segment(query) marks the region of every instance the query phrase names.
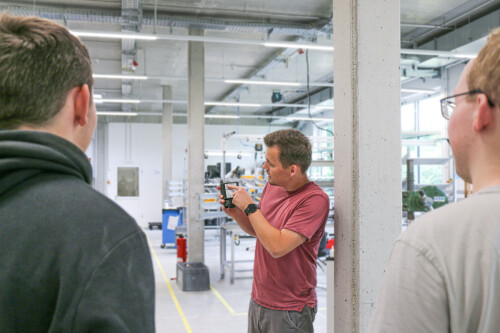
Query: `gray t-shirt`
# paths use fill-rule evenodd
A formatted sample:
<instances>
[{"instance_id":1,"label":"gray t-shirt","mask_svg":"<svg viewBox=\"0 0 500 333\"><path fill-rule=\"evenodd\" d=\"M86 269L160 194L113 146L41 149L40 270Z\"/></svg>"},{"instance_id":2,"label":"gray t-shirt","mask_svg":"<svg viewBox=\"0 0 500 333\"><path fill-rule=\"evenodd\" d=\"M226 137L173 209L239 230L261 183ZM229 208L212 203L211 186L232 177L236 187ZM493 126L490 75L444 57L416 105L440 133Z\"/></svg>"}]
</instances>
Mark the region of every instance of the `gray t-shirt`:
<instances>
[{"instance_id":1,"label":"gray t-shirt","mask_svg":"<svg viewBox=\"0 0 500 333\"><path fill-rule=\"evenodd\" d=\"M427 214L416 220L395 242L386 272L381 292L367 332L491 332L500 333L500 186L487 188L458 203L450 204Z\"/></svg>"}]
</instances>

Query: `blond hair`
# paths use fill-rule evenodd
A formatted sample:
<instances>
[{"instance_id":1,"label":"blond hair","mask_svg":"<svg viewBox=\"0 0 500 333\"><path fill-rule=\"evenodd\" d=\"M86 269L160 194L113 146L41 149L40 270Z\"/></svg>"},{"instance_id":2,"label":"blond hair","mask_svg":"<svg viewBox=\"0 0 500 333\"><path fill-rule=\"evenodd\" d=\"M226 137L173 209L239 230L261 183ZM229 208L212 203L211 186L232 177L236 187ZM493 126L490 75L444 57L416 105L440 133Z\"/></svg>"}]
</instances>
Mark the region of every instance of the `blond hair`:
<instances>
[{"instance_id":1,"label":"blond hair","mask_svg":"<svg viewBox=\"0 0 500 333\"><path fill-rule=\"evenodd\" d=\"M496 106L500 106L500 28L496 28L489 36L486 44L480 51L477 58L473 61L467 80L468 90L480 89L485 93Z\"/></svg>"}]
</instances>

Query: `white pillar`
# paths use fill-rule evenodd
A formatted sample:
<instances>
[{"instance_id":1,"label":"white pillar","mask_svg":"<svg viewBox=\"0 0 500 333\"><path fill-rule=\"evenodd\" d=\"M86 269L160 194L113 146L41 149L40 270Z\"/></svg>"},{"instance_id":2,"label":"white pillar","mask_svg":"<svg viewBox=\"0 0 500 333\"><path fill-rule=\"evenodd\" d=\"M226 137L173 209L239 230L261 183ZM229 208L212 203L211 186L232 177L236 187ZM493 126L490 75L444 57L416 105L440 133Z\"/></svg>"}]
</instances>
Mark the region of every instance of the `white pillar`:
<instances>
[{"instance_id":1,"label":"white pillar","mask_svg":"<svg viewBox=\"0 0 500 333\"><path fill-rule=\"evenodd\" d=\"M188 262L197 263L204 263L204 222L200 220L199 201L200 196L204 191L204 116L205 112L204 101L204 42L188 42L188 112L187 137L188 147L188 197L187 218L188 240ZM195 29L190 29L190 35L203 35L203 30Z\"/></svg>"},{"instance_id":2,"label":"white pillar","mask_svg":"<svg viewBox=\"0 0 500 333\"><path fill-rule=\"evenodd\" d=\"M162 174L163 194L162 202L166 199L167 195L167 185L172 179L172 162L173 158L172 154L172 142L173 144L172 136L173 114L173 103L163 103L162 130L162 150L163 170ZM163 100L172 100L172 87L167 85L163 86Z\"/></svg>"},{"instance_id":3,"label":"white pillar","mask_svg":"<svg viewBox=\"0 0 500 333\"><path fill-rule=\"evenodd\" d=\"M108 128L108 124L105 122L98 122L96 131L95 135L96 143L96 165L95 163L96 171L96 190L105 195L107 195L107 185L106 181L108 172L108 142L107 138Z\"/></svg>"},{"instance_id":4,"label":"white pillar","mask_svg":"<svg viewBox=\"0 0 500 333\"><path fill-rule=\"evenodd\" d=\"M365 332L381 286L384 270L394 241L401 232L401 135L400 112L400 5L398 0L375 1L367 0L334 0L334 44L335 162L335 332Z\"/></svg>"},{"instance_id":5,"label":"white pillar","mask_svg":"<svg viewBox=\"0 0 500 333\"><path fill-rule=\"evenodd\" d=\"M327 282L327 333L333 333L334 331L334 291L334 258L330 256L326 258Z\"/></svg>"}]
</instances>

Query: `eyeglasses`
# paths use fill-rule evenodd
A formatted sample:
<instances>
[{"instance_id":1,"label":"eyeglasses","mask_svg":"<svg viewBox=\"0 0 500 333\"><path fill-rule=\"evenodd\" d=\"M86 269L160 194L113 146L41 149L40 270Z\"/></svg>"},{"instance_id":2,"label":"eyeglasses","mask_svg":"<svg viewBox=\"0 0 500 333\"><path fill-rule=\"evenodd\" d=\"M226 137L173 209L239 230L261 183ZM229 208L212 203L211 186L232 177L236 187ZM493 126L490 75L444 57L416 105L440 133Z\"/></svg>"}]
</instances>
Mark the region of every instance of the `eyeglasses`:
<instances>
[{"instance_id":1,"label":"eyeglasses","mask_svg":"<svg viewBox=\"0 0 500 333\"><path fill-rule=\"evenodd\" d=\"M487 98L488 103L493 108L494 104L491 100L486 94L485 92L479 89L475 89L470 91L451 96L446 97L440 100L441 105L441 109L442 115L445 119L449 120L453 111L454 111L455 107L456 107L455 98L459 96L475 94L485 94Z\"/></svg>"}]
</instances>

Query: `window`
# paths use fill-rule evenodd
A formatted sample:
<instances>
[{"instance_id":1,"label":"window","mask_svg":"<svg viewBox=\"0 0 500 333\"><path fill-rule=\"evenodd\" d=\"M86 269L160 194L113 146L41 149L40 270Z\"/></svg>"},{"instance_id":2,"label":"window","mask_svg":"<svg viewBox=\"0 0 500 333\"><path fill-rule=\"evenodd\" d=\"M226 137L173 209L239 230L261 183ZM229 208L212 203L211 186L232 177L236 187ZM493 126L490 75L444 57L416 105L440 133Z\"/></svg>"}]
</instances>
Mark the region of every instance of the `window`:
<instances>
[{"instance_id":1,"label":"window","mask_svg":"<svg viewBox=\"0 0 500 333\"><path fill-rule=\"evenodd\" d=\"M408 103L401 106L401 128L403 132L408 131L414 131L416 130L415 117L415 103Z\"/></svg>"},{"instance_id":2,"label":"window","mask_svg":"<svg viewBox=\"0 0 500 333\"><path fill-rule=\"evenodd\" d=\"M333 161L334 157L333 148L333 137L331 132L333 132L333 125L322 127L330 131L321 130L315 127L313 129L313 134L314 138L312 141L312 161ZM329 180L333 180L334 176L334 169L333 165L321 166L316 166L312 165L309 170L309 176L314 179Z\"/></svg>"},{"instance_id":3,"label":"window","mask_svg":"<svg viewBox=\"0 0 500 333\"><path fill-rule=\"evenodd\" d=\"M446 130L447 122L442 116L440 110L439 96L435 96L410 103L402 105L401 110L401 120L402 131L433 132L437 134L421 137L416 137L415 139L426 141L446 138ZM442 140L433 145L410 145L402 147L402 157L407 156L413 158L428 158L432 159L439 158L448 157L448 153L446 140ZM423 163L415 165L415 184L442 184L448 178L443 169L443 165L433 161L428 164ZM402 167L402 179L406 181L406 163Z\"/></svg>"},{"instance_id":4,"label":"window","mask_svg":"<svg viewBox=\"0 0 500 333\"><path fill-rule=\"evenodd\" d=\"M117 187L117 192L118 196L125 197L135 197L139 196L139 167L118 167L117 172L117 180L118 178Z\"/></svg>"},{"instance_id":5,"label":"window","mask_svg":"<svg viewBox=\"0 0 500 333\"><path fill-rule=\"evenodd\" d=\"M442 117L441 113L440 104L440 96L436 96L421 100L418 102L419 118L419 131L435 131L440 132L441 136L445 134L446 124L446 120Z\"/></svg>"}]
</instances>

